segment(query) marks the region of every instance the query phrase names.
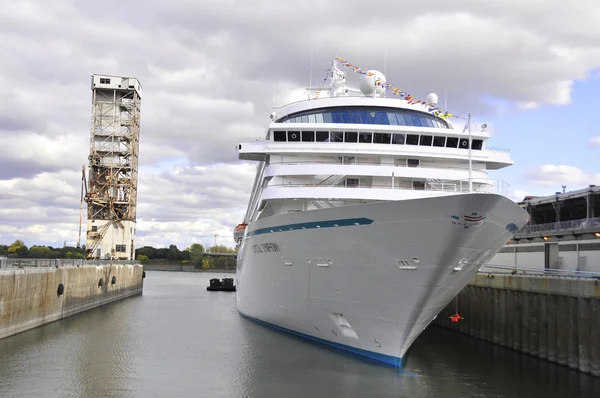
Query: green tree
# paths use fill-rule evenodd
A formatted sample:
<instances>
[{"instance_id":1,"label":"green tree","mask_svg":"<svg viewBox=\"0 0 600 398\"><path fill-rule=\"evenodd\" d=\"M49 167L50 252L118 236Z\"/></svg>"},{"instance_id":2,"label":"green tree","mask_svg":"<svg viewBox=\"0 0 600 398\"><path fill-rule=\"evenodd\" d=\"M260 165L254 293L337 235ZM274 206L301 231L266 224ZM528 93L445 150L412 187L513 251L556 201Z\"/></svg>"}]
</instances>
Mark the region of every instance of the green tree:
<instances>
[{"instance_id":1,"label":"green tree","mask_svg":"<svg viewBox=\"0 0 600 398\"><path fill-rule=\"evenodd\" d=\"M14 242L8 247L7 252L7 253L12 254L16 254L19 248L24 247L26 247L24 242L21 240L17 240Z\"/></svg>"},{"instance_id":2,"label":"green tree","mask_svg":"<svg viewBox=\"0 0 600 398\"><path fill-rule=\"evenodd\" d=\"M204 246L198 243L193 243L195 244L192 244L189 252L190 254L191 259L194 263L195 265L200 264L201 261L203 257L204 251Z\"/></svg>"},{"instance_id":3,"label":"green tree","mask_svg":"<svg viewBox=\"0 0 600 398\"><path fill-rule=\"evenodd\" d=\"M180 251L177 247L176 245L172 244L169 247L166 258L169 260L176 260L180 259Z\"/></svg>"},{"instance_id":4,"label":"green tree","mask_svg":"<svg viewBox=\"0 0 600 398\"><path fill-rule=\"evenodd\" d=\"M149 257L143 254L138 254L137 256L137 260L141 262L141 263L145 263L149 261Z\"/></svg>"},{"instance_id":5,"label":"green tree","mask_svg":"<svg viewBox=\"0 0 600 398\"><path fill-rule=\"evenodd\" d=\"M223 245L217 245L215 246L210 247L209 252L214 253L233 253L236 251Z\"/></svg>"},{"instance_id":6,"label":"green tree","mask_svg":"<svg viewBox=\"0 0 600 398\"><path fill-rule=\"evenodd\" d=\"M20 246L16 251L16 255L17 257L26 258L28 257L28 250L27 246L23 245L25 246Z\"/></svg>"},{"instance_id":7,"label":"green tree","mask_svg":"<svg viewBox=\"0 0 600 398\"><path fill-rule=\"evenodd\" d=\"M157 250L153 247L149 246L145 246L136 250L136 256L139 255L144 255L148 257L148 259L153 259L157 257L156 254Z\"/></svg>"},{"instance_id":8,"label":"green tree","mask_svg":"<svg viewBox=\"0 0 600 398\"><path fill-rule=\"evenodd\" d=\"M41 246L35 245L30 248L29 249L29 257L34 258L53 258L52 256L52 252L48 247L44 246Z\"/></svg>"},{"instance_id":9,"label":"green tree","mask_svg":"<svg viewBox=\"0 0 600 398\"><path fill-rule=\"evenodd\" d=\"M65 258L70 259L80 259L84 258L84 255L78 252L69 252L65 253Z\"/></svg>"}]
</instances>

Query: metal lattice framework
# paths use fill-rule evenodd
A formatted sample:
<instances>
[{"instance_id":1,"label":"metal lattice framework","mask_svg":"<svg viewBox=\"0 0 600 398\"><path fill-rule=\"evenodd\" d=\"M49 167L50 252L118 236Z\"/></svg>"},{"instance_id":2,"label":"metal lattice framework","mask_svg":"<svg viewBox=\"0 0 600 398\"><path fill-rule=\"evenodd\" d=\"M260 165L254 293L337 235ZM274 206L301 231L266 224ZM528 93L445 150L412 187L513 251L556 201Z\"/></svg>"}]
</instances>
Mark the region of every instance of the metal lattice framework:
<instances>
[{"instance_id":1,"label":"metal lattice framework","mask_svg":"<svg viewBox=\"0 0 600 398\"><path fill-rule=\"evenodd\" d=\"M128 220L135 221L136 215L139 139L140 127L140 105L141 99L138 92L132 89L122 90L102 88L93 88L92 125L89 162L89 189L86 199L88 206L88 220L111 220L115 221Z\"/></svg>"}]
</instances>

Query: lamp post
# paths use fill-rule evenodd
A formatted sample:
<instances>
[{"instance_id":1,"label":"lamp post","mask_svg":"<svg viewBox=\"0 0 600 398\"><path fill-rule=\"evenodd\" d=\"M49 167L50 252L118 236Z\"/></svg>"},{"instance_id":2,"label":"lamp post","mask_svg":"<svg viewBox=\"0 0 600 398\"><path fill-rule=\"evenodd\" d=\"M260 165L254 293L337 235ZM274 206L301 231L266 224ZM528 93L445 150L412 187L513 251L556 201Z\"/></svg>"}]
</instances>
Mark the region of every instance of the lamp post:
<instances>
[{"instance_id":1,"label":"lamp post","mask_svg":"<svg viewBox=\"0 0 600 398\"><path fill-rule=\"evenodd\" d=\"M468 132L469 136L468 145L469 168L469 192L472 192L472 165L471 148L472 144L471 133L471 115L469 112L468 117Z\"/></svg>"}]
</instances>

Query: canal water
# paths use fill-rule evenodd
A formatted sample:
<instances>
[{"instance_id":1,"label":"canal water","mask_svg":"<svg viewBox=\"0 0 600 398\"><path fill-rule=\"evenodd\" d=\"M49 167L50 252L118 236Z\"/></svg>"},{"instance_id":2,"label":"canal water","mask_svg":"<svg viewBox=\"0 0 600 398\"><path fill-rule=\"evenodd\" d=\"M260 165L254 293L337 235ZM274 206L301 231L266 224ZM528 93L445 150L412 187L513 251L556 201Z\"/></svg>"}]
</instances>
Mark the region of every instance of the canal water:
<instances>
[{"instance_id":1,"label":"canal water","mask_svg":"<svg viewBox=\"0 0 600 398\"><path fill-rule=\"evenodd\" d=\"M600 397L600 379L506 349L435 327L427 329L413 346L404 371L383 366L270 329L239 316L235 308L234 293L205 291L209 278L222 275L210 274L148 271L143 296L129 299L83 313L0 341L0 397L479 397Z\"/></svg>"}]
</instances>

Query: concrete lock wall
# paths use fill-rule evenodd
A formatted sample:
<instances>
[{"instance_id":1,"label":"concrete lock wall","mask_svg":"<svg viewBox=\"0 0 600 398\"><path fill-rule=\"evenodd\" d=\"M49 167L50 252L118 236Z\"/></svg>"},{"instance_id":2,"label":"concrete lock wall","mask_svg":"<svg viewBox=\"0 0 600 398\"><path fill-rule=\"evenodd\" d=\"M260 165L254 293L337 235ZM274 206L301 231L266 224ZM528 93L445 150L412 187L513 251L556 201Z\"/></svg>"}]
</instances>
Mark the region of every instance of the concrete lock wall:
<instances>
[{"instance_id":1,"label":"concrete lock wall","mask_svg":"<svg viewBox=\"0 0 600 398\"><path fill-rule=\"evenodd\" d=\"M49 268L3 269L0 273L0 339L99 306L127 297L143 294L143 267L137 263L130 265L113 265ZM62 283L62 294L59 295L59 287Z\"/></svg>"},{"instance_id":2,"label":"concrete lock wall","mask_svg":"<svg viewBox=\"0 0 600 398\"><path fill-rule=\"evenodd\" d=\"M556 277L486 274L478 274L465 289L440 312L434 323L440 326L458 331L481 339L600 377L600 280ZM455 323L449 318L457 312L464 318Z\"/></svg>"}]
</instances>

